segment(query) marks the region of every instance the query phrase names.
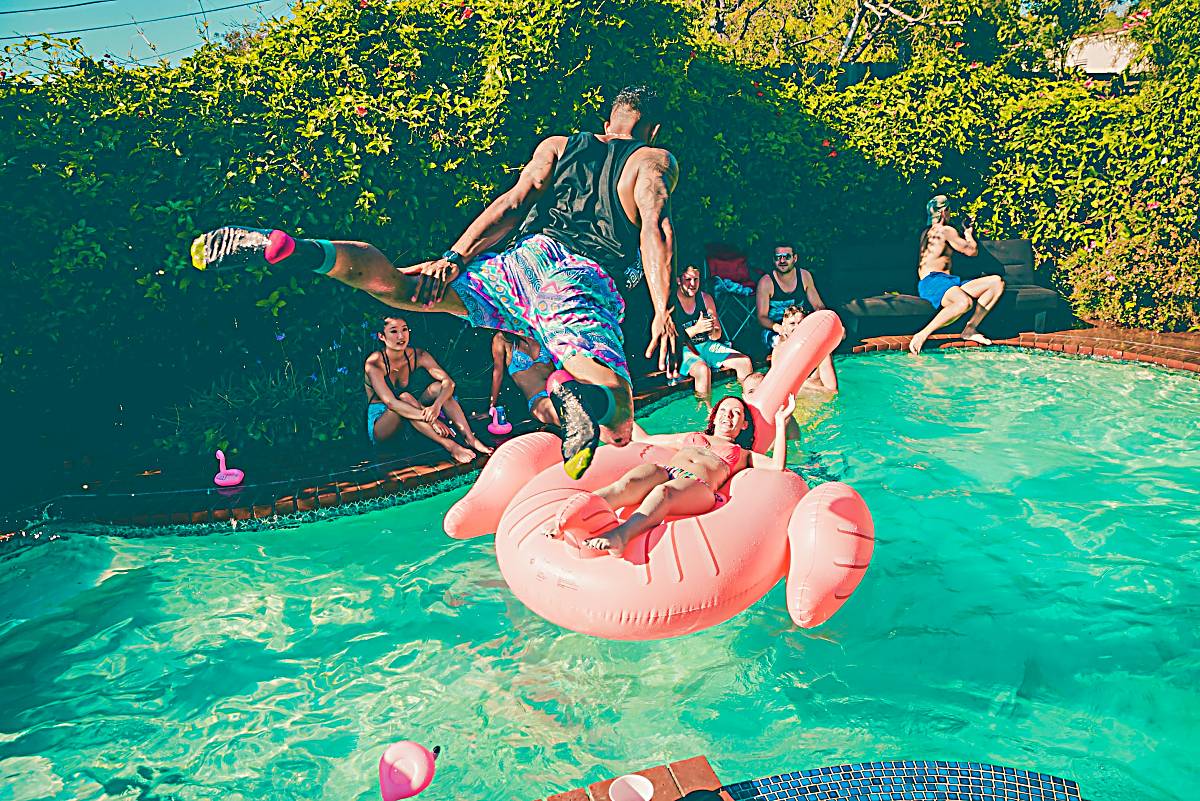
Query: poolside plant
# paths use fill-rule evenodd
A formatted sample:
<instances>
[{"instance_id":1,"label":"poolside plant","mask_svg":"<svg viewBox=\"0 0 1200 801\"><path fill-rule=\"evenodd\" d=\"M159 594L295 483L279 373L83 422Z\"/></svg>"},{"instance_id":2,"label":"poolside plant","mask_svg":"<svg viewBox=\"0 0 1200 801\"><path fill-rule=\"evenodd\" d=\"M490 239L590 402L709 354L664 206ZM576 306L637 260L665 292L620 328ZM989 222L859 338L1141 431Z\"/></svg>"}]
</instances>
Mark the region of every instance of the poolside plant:
<instances>
[{"instance_id":1,"label":"poolside plant","mask_svg":"<svg viewBox=\"0 0 1200 801\"><path fill-rule=\"evenodd\" d=\"M296 385L272 335L285 331L290 355L299 364L380 308L374 301L319 278L266 269L218 276L197 274L187 266L187 243L197 232L225 223L280 225L298 233L371 241L400 264L438 254L495 191L509 185L541 136L597 127L606 101L619 86L640 80L660 87L673 109L661 141L678 154L682 175L673 210L681 244L727 239L750 248L757 265L777 234L790 237L819 280L825 254L841 242L910 231L920 224L925 198L940 190L979 215L983 236L1032 238L1046 281L1055 280L1082 315L1173 330L1195 326L1189 256L1172 263L1164 242L1185 242L1195 229L1195 205L1171 204L1200 165L1200 82L1186 23L1198 0L1150 0L1151 17L1137 32L1157 69L1136 90L1113 83L1030 75L1025 62L1038 55L1014 44L1037 39L1017 3L931 3L942 20L965 18L964 27L928 24L886 39L881 55L906 61L898 75L843 89L778 48L764 20L788 10L773 0L745 27L712 28L714 4L689 0L626 0L597 4L571 0L329 0L296 4L290 17L204 46L177 65L124 63L118 54L84 53L77 41L34 41L10 47L0 62L0 224L4 240L6 314L0 316L0 398L15 407L8 419L29 419L33 410L56 423L14 433L14 451L35 454L115 449L172 438L172 449L201 449L233 437L224 423L237 399L262 397L305 415L350 415L283 426L237 410L252 441L351 436L362 413ZM452 318L413 315L418 335L453 372L487 367L487 334L465 334ZM1086 253L1121 253L1128 240L1151 249L1133 259L1139 282L1158 289L1126 293L1110 304ZM186 410L187 423L160 427L175 407Z\"/></svg>"}]
</instances>

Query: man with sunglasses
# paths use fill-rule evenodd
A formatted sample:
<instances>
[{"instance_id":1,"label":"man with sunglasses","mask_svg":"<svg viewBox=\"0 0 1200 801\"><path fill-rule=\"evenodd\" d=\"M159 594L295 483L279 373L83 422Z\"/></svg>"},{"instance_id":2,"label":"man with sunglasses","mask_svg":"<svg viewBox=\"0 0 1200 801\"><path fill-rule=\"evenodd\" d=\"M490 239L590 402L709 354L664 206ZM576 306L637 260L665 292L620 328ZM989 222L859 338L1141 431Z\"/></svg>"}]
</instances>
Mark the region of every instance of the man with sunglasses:
<instances>
[{"instance_id":1,"label":"man with sunglasses","mask_svg":"<svg viewBox=\"0 0 1200 801\"><path fill-rule=\"evenodd\" d=\"M765 348L769 353L782 331L782 322L785 311L794 306L798 307L806 314L827 308L815 287L811 272L797 268L797 257L793 246L785 242L775 245L773 270L759 280L756 290L756 317L763 329L763 341Z\"/></svg>"}]
</instances>

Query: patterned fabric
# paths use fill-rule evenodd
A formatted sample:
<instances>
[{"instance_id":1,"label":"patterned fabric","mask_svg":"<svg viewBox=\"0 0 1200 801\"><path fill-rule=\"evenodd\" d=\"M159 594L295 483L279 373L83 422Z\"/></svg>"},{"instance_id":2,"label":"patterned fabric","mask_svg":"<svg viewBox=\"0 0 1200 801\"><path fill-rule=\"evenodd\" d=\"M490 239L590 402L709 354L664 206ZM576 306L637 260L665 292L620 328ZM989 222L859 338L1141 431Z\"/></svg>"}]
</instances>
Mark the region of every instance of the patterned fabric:
<instances>
[{"instance_id":1,"label":"patterned fabric","mask_svg":"<svg viewBox=\"0 0 1200 801\"><path fill-rule=\"evenodd\" d=\"M572 253L554 239L539 233L520 240L499 254L486 254L472 261L451 285L467 309L467 319L473 326L503 330L535 339L560 364L574 355L588 356L612 369L628 383L630 376L624 351L621 324L624 317L624 303L612 278L595 262Z\"/></svg>"}]
</instances>

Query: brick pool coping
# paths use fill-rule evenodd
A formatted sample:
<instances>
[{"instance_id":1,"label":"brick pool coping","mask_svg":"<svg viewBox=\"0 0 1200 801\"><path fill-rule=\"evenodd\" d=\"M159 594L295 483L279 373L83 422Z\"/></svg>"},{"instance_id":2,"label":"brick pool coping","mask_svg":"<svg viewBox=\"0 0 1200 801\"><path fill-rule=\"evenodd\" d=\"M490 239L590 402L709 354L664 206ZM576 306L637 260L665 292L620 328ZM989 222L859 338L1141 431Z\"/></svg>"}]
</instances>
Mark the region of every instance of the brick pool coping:
<instances>
[{"instance_id":1,"label":"brick pool coping","mask_svg":"<svg viewBox=\"0 0 1200 801\"><path fill-rule=\"evenodd\" d=\"M1031 348L1082 356L1090 356L1147 363L1167 368L1200 373L1200 334L1165 334L1141 330L1094 327L1092 328L1042 333L1024 332L1015 337L994 340L994 345ZM912 336L881 336L866 339L851 349L855 353L886 351L902 351L907 349ZM957 347L982 347L976 343L965 341L954 335L933 335L926 343L925 349Z\"/></svg>"},{"instance_id":2,"label":"brick pool coping","mask_svg":"<svg viewBox=\"0 0 1200 801\"><path fill-rule=\"evenodd\" d=\"M650 801L674 801L695 790L719 790L722 785L705 756L697 756L688 759L632 772L649 779L653 787L653 795ZM590 785L547 796L543 801L610 801L609 788L617 776ZM721 795L724 801L731 801L730 795L722 790Z\"/></svg>"},{"instance_id":3,"label":"brick pool coping","mask_svg":"<svg viewBox=\"0 0 1200 801\"><path fill-rule=\"evenodd\" d=\"M486 457L480 457L468 464L459 464L447 458L425 464L415 464L375 471L372 476L355 475L355 470L332 471L329 481L297 489L294 482L268 482L222 491L211 488L191 490L193 507L160 511L133 510L91 522L142 527L220 523L264 519L386 497L416 490L483 467ZM1025 332L1011 338L995 339L995 345L1038 349L1067 354L1139 362L1200 374L1200 333L1172 334L1097 326L1090 328L1041 333ZM853 353L906 350L912 336L881 336L866 339L849 349ZM638 394L635 401L639 408L667 396L688 391L690 383L673 386L657 386ZM926 344L926 350L980 346L951 335L933 335ZM113 493L113 502L123 498L127 504L138 498L139 493ZM11 538L22 532L0 530L0 542ZM276 493L270 488L287 484L290 489ZM202 509L195 500L198 496L204 500Z\"/></svg>"}]
</instances>

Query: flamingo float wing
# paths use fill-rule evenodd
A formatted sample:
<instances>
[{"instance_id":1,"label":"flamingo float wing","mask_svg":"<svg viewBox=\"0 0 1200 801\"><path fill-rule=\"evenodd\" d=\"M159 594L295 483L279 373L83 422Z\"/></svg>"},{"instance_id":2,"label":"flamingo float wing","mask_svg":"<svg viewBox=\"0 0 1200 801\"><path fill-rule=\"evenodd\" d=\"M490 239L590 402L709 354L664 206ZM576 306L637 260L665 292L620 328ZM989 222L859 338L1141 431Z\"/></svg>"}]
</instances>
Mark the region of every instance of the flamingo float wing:
<instances>
[{"instance_id":1,"label":"flamingo float wing","mask_svg":"<svg viewBox=\"0 0 1200 801\"><path fill-rule=\"evenodd\" d=\"M812 628L825 622L839 609L857 587L870 563L874 546L874 527L870 513L861 496L845 483L831 482L819 486L809 492L796 506L788 526L788 537L790 554L786 593L789 613L796 624L804 628Z\"/></svg>"}]
</instances>

